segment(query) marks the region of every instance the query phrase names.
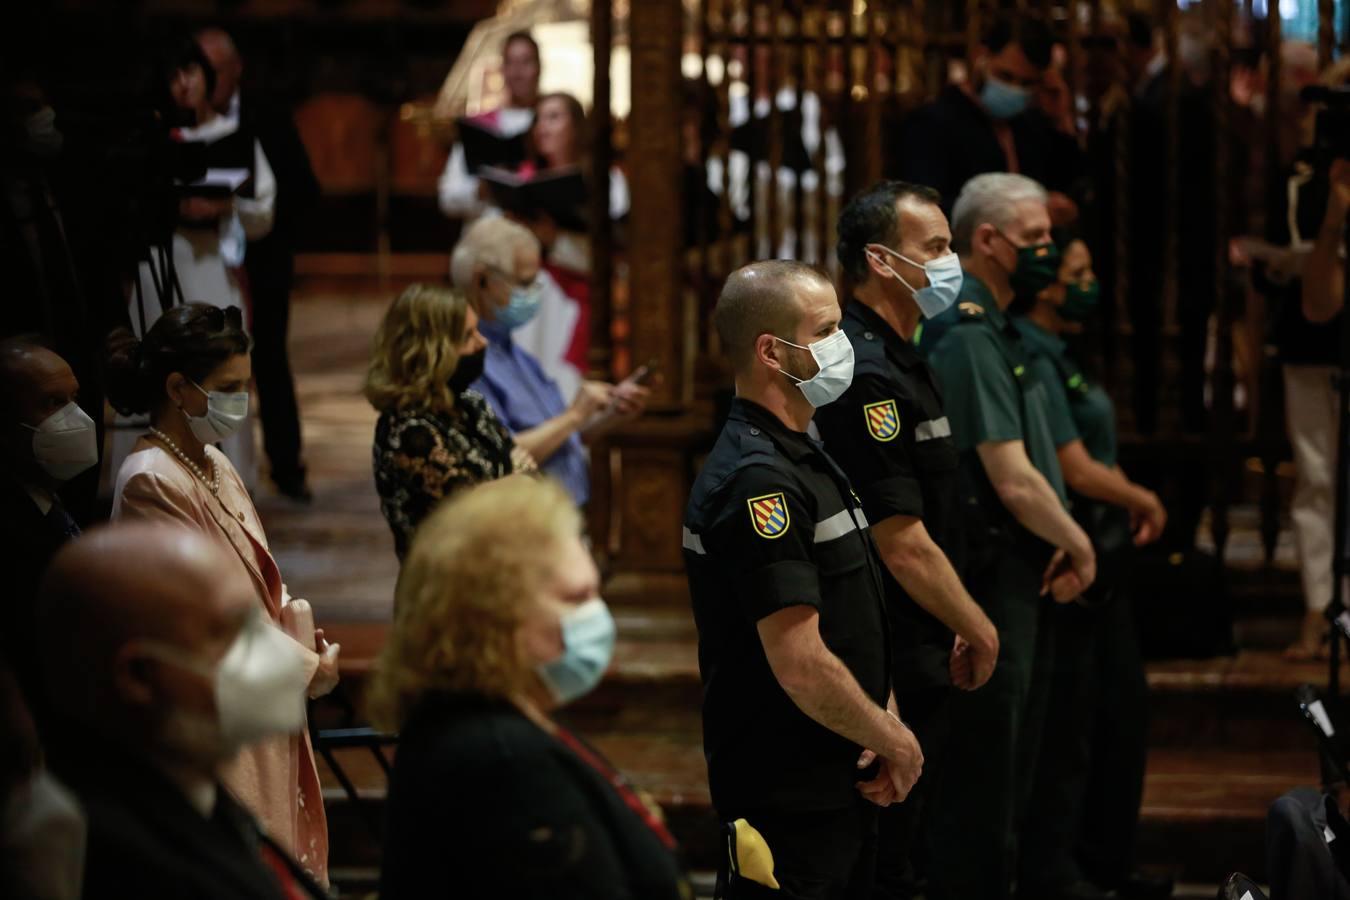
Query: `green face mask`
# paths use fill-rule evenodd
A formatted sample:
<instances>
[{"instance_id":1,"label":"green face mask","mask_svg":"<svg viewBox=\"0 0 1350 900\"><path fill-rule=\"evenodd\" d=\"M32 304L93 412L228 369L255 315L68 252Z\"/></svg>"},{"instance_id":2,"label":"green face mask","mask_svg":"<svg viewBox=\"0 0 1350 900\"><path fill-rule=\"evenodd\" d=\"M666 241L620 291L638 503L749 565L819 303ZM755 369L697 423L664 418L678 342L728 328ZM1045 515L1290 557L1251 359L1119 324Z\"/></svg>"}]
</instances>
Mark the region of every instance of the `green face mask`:
<instances>
[{"instance_id":1,"label":"green face mask","mask_svg":"<svg viewBox=\"0 0 1350 900\"><path fill-rule=\"evenodd\" d=\"M1010 284L1016 294L1033 297L1057 281L1061 256L1057 247L1052 241L1020 248L1004 235L1005 240L1015 248L1017 255L1016 267L1010 276Z\"/></svg>"},{"instance_id":2,"label":"green face mask","mask_svg":"<svg viewBox=\"0 0 1350 900\"><path fill-rule=\"evenodd\" d=\"M1065 299L1063 304L1058 307L1058 316L1068 322L1081 323L1086 321L1095 313L1100 297L1100 283L1094 279L1085 286L1078 284L1069 284L1065 286Z\"/></svg>"}]
</instances>

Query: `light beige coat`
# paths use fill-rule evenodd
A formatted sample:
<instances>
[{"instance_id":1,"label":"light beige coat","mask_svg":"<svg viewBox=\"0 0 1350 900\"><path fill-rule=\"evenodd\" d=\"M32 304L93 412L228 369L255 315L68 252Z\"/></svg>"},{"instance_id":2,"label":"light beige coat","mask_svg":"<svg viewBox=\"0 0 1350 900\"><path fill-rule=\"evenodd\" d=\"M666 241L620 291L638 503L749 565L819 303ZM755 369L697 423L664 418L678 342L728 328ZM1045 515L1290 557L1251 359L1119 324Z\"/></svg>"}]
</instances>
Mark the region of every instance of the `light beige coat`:
<instances>
[{"instance_id":1,"label":"light beige coat","mask_svg":"<svg viewBox=\"0 0 1350 900\"><path fill-rule=\"evenodd\" d=\"M116 481L113 519L152 519L182 523L201 530L243 565L255 585L258 602L272 622L280 627L280 610L290 599L271 554L257 512L239 475L222 453L209 446L205 450L221 475L218 498L179 460L157 444L142 438L122 465ZM328 838L319 780L308 732L295 736L270 739L248 747L222 771L222 782L259 820L266 831L283 846L321 883L327 884ZM304 647L309 677L318 669L319 656L311 647Z\"/></svg>"}]
</instances>

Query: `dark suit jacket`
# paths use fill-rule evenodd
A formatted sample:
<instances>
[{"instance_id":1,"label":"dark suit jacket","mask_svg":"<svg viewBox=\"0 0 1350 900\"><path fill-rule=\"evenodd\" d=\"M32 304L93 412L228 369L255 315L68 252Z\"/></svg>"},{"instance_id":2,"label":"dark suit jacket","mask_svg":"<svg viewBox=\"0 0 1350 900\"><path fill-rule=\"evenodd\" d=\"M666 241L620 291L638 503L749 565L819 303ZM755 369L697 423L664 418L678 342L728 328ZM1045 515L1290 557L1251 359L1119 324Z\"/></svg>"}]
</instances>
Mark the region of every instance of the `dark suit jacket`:
<instances>
[{"instance_id":1,"label":"dark suit jacket","mask_svg":"<svg viewBox=\"0 0 1350 900\"><path fill-rule=\"evenodd\" d=\"M425 700L403 730L388 795L388 816L380 894L383 900L462 897L501 900L673 900L682 896L683 876L676 858L608 783L564 745L505 703L440 695Z\"/></svg>"},{"instance_id":2,"label":"dark suit jacket","mask_svg":"<svg viewBox=\"0 0 1350 900\"><path fill-rule=\"evenodd\" d=\"M240 110L242 129L256 135L276 179L277 191L273 227L267 236L251 244L246 259L251 255L256 244L277 244L292 252L298 233L304 226L306 217L320 196L320 187L289 108L272 104L252 93L246 92L241 95Z\"/></svg>"},{"instance_id":3,"label":"dark suit jacket","mask_svg":"<svg viewBox=\"0 0 1350 900\"><path fill-rule=\"evenodd\" d=\"M40 581L51 559L70 537L56 518L43 514L31 497L15 480L0 477L0 546L4 547L9 563L6 574L7 590L3 592L3 622L0 626L0 655L7 657L36 721L41 722L46 708L45 695L39 688L38 662L34 650L34 633Z\"/></svg>"},{"instance_id":4,"label":"dark suit jacket","mask_svg":"<svg viewBox=\"0 0 1350 900\"><path fill-rule=\"evenodd\" d=\"M253 819L219 786L215 814L207 820L188 801L181 791L155 770L110 748L86 746L79 751L98 754L96 758L71 759L55 752L52 766L74 789L87 813L89 825L84 900L120 900L133 897L173 900L286 900L279 879L260 856L261 836ZM322 891L301 876L295 880L314 897L322 897Z\"/></svg>"},{"instance_id":5,"label":"dark suit jacket","mask_svg":"<svg viewBox=\"0 0 1350 900\"><path fill-rule=\"evenodd\" d=\"M914 111L904 121L889 175L903 180L932 187L940 192L944 209L949 213L961 188L971 177L988 172L1007 172L1007 161L988 114L960 88L948 85L936 100ZM1074 139L1056 130L1040 112L1033 109L1010 120L1020 172L1040 182L1047 189L1073 194L1085 171L1084 157Z\"/></svg>"}]
</instances>

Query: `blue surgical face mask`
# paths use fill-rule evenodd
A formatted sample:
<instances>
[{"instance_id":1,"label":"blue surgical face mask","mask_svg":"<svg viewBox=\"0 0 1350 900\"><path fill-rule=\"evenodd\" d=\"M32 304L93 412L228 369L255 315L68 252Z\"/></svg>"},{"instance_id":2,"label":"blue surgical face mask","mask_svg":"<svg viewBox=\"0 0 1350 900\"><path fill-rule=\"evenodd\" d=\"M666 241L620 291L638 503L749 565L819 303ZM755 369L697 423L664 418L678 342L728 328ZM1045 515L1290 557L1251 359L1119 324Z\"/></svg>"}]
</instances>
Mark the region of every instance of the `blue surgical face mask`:
<instances>
[{"instance_id":1,"label":"blue surgical face mask","mask_svg":"<svg viewBox=\"0 0 1350 900\"><path fill-rule=\"evenodd\" d=\"M1023 87L1011 84L990 75L985 79L980 95L980 101L991 117L1000 120L1010 119L1025 111L1029 103L1031 95L1030 91Z\"/></svg>"},{"instance_id":2,"label":"blue surgical face mask","mask_svg":"<svg viewBox=\"0 0 1350 900\"><path fill-rule=\"evenodd\" d=\"M814 408L819 408L836 400L848 390L852 382L855 359L853 347L845 332L841 329L805 347L774 336L775 340L792 347L810 352L818 367L817 373L809 379L802 379L784 370L780 370L784 375L793 380Z\"/></svg>"},{"instance_id":3,"label":"blue surgical face mask","mask_svg":"<svg viewBox=\"0 0 1350 900\"><path fill-rule=\"evenodd\" d=\"M912 292L915 301L925 318L934 318L950 307L955 302L963 284L963 273L958 256L952 252L921 264L883 245L878 245L887 252L910 264L923 269L928 281L928 286L916 289L893 268L879 259L872 250L867 251L881 265Z\"/></svg>"},{"instance_id":4,"label":"blue surgical face mask","mask_svg":"<svg viewBox=\"0 0 1350 900\"><path fill-rule=\"evenodd\" d=\"M561 617L561 623L564 651L558 659L539 665L536 670L555 701L562 705L573 702L593 690L603 678L612 658L616 640L616 625L605 602L598 596L572 608Z\"/></svg>"},{"instance_id":5,"label":"blue surgical face mask","mask_svg":"<svg viewBox=\"0 0 1350 900\"><path fill-rule=\"evenodd\" d=\"M541 302L542 286L537 279L527 287L514 286L511 291L510 298L507 305L498 309L495 314L495 323L508 330L514 330L530 322L537 315Z\"/></svg>"}]
</instances>

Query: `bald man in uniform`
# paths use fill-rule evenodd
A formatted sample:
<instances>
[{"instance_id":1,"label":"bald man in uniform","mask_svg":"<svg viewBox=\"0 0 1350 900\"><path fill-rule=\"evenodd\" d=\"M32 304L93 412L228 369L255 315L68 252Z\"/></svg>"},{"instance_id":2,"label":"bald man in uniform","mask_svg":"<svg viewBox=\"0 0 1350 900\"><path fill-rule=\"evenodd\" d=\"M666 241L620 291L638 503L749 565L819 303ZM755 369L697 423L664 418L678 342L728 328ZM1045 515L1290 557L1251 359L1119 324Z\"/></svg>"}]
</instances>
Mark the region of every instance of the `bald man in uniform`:
<instances>
[{"instance_id":1,"label":"bald man in uniform","mask_svg":"<svg viewBox=\"0 0 1350 900\"><path fill-rule=\"evenodd\" d=\"M770 896L787 900L860 900L871 897L877 810L905 797L921 773L923 757L917 740L896 712L890 684L890 661L880 564L865 515L843 472L806 432L817 407L839 397L852 380L853 352L840 324L839 302L829 281L805 264L770 260L744 267L730 275L717 304L713 322L735 369L736 396L727 422L693 488L686 513L683 544L699 640L705 750L712 802L723 822L745 821L762 835L774 859L774 879L756 879L743 869L728 887L731 900Z\"/></svg>"},{"instance_id":2,"label":"bald man in uniform","mask_svg":"<svg viewBox=\"0 0 1350 900\"><path fill-rule=\"evenodd\" d=\"M254 898L277 900L324 895L220 786L216 772L247 740L302 725L305 684L302 663L285 636L258 617L253 589L242 569L195 532L164 524L132 523L96 529L58 552L44 581L38 626L39 646L55 722L48 748L53 770L75 790L90 819L84 898L189 897L211 900Z\"/></svg>"}]
</instances>

